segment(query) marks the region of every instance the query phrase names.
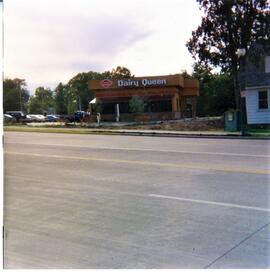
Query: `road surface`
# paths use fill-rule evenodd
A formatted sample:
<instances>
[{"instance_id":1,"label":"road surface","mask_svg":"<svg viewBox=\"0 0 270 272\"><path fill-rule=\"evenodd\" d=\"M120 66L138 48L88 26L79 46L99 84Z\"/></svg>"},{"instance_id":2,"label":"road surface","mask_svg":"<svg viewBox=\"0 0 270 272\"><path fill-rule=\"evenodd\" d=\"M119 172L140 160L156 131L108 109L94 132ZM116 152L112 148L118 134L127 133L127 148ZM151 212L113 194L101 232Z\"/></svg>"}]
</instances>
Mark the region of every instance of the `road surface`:
<instances>
[{"instance_id":1,"label":"road surface","mask_svg":"<svg viewBox=\"0 0 270 272\"><path fill-rule=\"evenodd\" d=\"M145 268L270 268L270 243L269 162L270 158L269 141L261 140L209 139L90 135L77 135L41 133L5 132L4 217L5 232L4 247L4 263L6 268Z\"/></svg>"}]
</instances>

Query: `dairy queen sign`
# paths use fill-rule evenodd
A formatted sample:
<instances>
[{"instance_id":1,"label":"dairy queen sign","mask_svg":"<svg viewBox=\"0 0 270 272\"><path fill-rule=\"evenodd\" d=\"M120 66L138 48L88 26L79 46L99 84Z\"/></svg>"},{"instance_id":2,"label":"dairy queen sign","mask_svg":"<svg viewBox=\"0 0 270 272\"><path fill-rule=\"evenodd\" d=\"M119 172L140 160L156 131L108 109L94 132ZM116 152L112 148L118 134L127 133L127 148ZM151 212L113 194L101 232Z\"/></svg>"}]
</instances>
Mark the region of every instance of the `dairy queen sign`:
<instances>
[{"instance_id":1,"label":"dairy queen sign","mask_svg":"<svg viewBox=\"0 0 270 272\"><path fill-rule=\"evenodd\" d=\"M117 80L117 86L120 87L138 87L142 86L144 87L149 86L166 85L167 82L166 79L151 79L143 78L145 79L137 80L130 79L124 80Z\"/></svg>"},{"instance_id":2,"label":"dairy queen sign","mask_svg":"<svg viewBox=\"0 0 270 272\"><path fill-rule=\"evenodd\" d=\"M109 79L105 79L100 82L101 86L105 88L109 88L113 83L113 81Z\"/></svg>"},{"instance_id":3,"label":"dairy queen sign","mask_svg":"<svg viewBox=\"0 0 270 272\"><path fill-rule=\"evenodd\" d=\"M161 78L153 79L144 78L142 79L120 79L116 81L116 86L121 88L122 87L144 87L159 86L163 86L167 85L167 80L165 79L159 79ZM109 79L105 79L100 81L100 85L104 88L108 88L112 86L113 84L113 80Z\"/></svg>"}]
</instances>

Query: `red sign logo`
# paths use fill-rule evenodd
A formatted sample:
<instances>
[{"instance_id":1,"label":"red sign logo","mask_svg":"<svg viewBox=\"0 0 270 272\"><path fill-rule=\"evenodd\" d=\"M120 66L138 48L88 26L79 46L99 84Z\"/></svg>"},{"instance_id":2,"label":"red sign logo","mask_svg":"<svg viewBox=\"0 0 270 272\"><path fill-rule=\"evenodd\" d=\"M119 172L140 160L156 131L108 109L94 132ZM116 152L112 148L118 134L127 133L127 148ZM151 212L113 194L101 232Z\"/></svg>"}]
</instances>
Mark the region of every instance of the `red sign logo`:
<instances>
[{"instance_id":1,"label":"red sign logo","mask_svg":"<svg viewBox=\"0 0 270 272\"><path fill-rule=\"evenodd\" d=\"M100 82L100 83L102 87L106 88L110 87L113 83L113 81L109 79L105 79Z\"/></svg>"}]
</instances>

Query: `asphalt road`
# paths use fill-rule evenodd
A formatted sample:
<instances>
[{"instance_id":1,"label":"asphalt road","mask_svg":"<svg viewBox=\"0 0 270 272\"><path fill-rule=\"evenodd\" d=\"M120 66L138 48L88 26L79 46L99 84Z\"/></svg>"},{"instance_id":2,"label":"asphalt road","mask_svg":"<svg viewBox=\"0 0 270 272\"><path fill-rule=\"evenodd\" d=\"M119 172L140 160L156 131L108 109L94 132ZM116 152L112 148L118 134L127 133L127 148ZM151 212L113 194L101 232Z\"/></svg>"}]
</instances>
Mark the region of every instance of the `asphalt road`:
<instances>
[{"instance_id":1,"label":"asphalt road","mask_svg":"<svg viewBox=\"0 0 270 272\"><path fill-rule=\"evenodd\" d=\"M79 135L7 132L5 136L4 222L5 226L4 258L5 268L184 268L270 268L270 222L269 181L270 142L262 140L209 139L89 135Z\"/></svg>"}]
</instances>

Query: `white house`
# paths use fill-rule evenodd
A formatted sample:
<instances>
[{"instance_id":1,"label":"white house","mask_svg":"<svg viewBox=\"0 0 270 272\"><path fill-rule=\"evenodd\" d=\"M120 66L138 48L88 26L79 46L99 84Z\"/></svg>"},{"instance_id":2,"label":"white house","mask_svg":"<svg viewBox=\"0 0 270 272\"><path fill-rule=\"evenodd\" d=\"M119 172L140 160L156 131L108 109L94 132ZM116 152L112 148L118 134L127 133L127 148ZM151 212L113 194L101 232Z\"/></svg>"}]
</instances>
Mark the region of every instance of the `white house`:
<instances>
[{"instance_id":1,"label":"white house","mask_svg":"<svg viewBox=\"0 0 270 272\"><path fill-rule=\"evenodd\" d=\"M246 66L245 81L246 85L245 89L246 105L247 123L248 125L263 124L270 124L270 56L265 55L255 64L248 61Z\"/></svg>"}]
</instances>

